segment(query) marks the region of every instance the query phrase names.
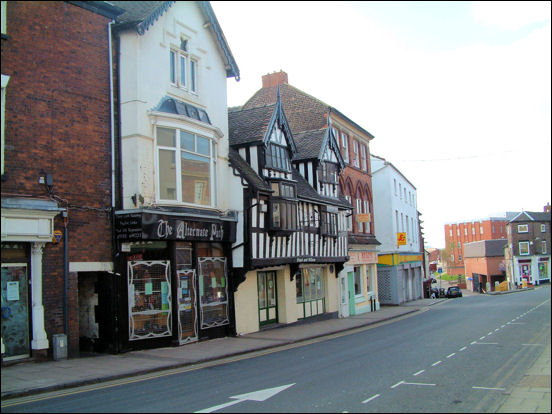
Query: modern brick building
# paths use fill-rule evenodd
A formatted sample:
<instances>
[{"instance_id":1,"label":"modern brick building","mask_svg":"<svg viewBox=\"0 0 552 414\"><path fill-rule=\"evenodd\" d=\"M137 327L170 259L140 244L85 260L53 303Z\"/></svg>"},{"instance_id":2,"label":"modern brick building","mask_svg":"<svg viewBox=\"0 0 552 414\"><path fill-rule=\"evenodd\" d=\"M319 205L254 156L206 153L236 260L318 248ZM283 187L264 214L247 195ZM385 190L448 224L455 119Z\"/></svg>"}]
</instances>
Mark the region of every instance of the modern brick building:
<instances>
[{"instance_id":1,"label":"modern brick building","mask_svg":"<svg viewBox=\"0 0 552 414\"><path fill-rule=\"evenodd\" d=\"M464 243L464 257L466 281L466 285L467 289L477 292L486 292L495 290L495 284L504 281L506 277L504 263L504 250L507 243L507 239L495 239L491 240L486 240Z\"/></svg>"},{"instance_id":2,"label":"modern brick building","mask_svg":"<svg viewBox=\"0 0 552 414\"><path fill-rule=\"evenodd\" d=\"M445 248L441 259L445 264L445 272L451 275L460 275L464 274L464 254L463 247L464 243L468 243L476 241L506 238L506 226L507 220L502 217L490 217L485 219L445 224Z\"/></svg>"},{"instance_id":3,"label":"modern brick building","mask_svg":"<svg viewBox=\"0 0 552 414\"><path fill-rule=\"evenodd\" d=\"M69 343L59 343L72 356L102 336L94 312L98 296L93 286L100 280L112 277L112 237L111 214L113 188L111 178L112 167L109 56L109 22L120 12L116 7L98 2L53 2L11 1L2 3L2 188L1 192L2 220L2 362L30 358L40 359L52 355L53 335L66 333Z\"/></svg>"}]
</instances>

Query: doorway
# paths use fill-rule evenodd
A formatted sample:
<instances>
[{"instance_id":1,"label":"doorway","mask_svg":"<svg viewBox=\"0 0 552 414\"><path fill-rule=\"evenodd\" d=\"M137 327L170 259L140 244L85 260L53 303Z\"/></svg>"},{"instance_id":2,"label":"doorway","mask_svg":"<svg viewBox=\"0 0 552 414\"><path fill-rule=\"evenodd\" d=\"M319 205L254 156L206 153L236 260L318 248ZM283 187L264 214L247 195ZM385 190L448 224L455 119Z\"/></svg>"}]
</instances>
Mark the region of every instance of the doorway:
<instances>
[{"instance_id":1,"label":"doorway","mask_svg":"<svg viewBox=\"0 0 552 414\"><path fill-rule=\"evenodd\" d=\"M278 322L276 286L276 271L271 271L269 272L258 272L258 304L259 324L262 326Z\"/></svg>"},{"instance_id":2,"label":"doorway","mask_svg":"<svg viewBox=\"0 0 552 414\"><path fill-rule=\"evenodd\" d=\"M349 317L350 313L349 312L349 300L348 277L348 273L340 275L339 279L340 295L340 305L339 312L341 318Z\"/></svg>"},{"instance_id":3,"label":"doorway","mask_svg":"<svg viewBox=\"0 0 552 414\"><path fill-rule=\"evenodd\" d=\"M27 264L23 263L2 263L1 270L1 281L2 285L1 304L1 333L5 349L3 360L6 361L31 357L30 356L29 295L28 288L29 284Z\"/></svg>"}]
</instances>

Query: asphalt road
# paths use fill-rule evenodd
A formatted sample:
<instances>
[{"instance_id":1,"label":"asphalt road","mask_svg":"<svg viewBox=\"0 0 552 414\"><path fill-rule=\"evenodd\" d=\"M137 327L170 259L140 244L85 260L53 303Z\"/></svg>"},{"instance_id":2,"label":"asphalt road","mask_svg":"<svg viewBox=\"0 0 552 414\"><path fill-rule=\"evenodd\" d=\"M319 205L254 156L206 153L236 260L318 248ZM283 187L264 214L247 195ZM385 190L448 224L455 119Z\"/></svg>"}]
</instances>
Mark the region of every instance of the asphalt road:
<instances>
[{"instance_id":1,"label":"asphalt road","mask_svg":"<svg viewBox=\"0 0 552 414\"><path fill-rule=\"evenodd\" d=\"M504 295L478 295L448 300L414 316L356 333L249 359L144 381L104 388L83 392L76 388L74 394L8 407L3 412L301 412L493 412L540 354L550 339L550 284L534 290Z\"/></svg>"}]
</instances>

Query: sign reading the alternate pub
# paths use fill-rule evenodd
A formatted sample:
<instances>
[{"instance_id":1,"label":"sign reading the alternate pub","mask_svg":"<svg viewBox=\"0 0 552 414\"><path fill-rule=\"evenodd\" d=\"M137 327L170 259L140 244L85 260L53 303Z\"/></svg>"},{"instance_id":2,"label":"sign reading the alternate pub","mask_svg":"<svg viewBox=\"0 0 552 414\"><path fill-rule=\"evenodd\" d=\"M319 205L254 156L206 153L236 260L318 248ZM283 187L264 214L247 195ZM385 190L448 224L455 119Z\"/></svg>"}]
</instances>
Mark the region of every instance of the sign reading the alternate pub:
<instances>
[{"instance_id":1,"label":"sign reading the alternate pub","mask_svg":"<svg viewBox=\"0 0 552 414\"><path fill-rule=\"evenodd\" d=\"M218 220L216 221L199 221L166 215L147 213L131 213L116 216L115 225L116 236L118 240L173 240L196 241L235 241L235 234L236 222Z\"/></svg>"}]
</instances>

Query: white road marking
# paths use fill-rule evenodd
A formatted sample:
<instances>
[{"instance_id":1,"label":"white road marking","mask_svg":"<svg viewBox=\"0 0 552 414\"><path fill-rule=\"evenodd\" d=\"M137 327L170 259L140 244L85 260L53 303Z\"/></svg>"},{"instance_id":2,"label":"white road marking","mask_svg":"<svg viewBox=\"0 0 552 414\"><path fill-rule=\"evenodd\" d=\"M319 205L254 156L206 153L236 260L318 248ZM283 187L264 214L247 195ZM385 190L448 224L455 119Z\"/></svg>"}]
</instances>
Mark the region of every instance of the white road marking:
<instances>
[{"instance_id":1,"label":"white road marking","mask_svg":"<svg viewBox=\"0 0 552 414\"><path fill-rule=\"evenodd\" d=\"M389 388L395 388L405 382L403 381L401 381L392 386Z\"/></svg>"},{"instance_id":2,"label":"white road marking","mask_svg":"<svg viewBox=\"0 0 552 414\"><path fill-rule=\"evenodd\" d=\"M471 388L475 389L479 389L492 390L503 391L506 389L504 388L498 388L486 387L482 387L474 386Z\"/></svg>"},{"instance_id":3,"label":"white road marking","mask_svg":"<svg viewBox=\"0 0 552 414\"><path fill-rule=\"evenodd\" d=\"M498 329L500 328L497 328L496 327L495 332L500 330Z\"/></svg>"},{"instance_id":4,"label":"white road marking","mask_svg":"<svg viewBox=\"0 0 552 414\"><path fill-rule=\"evenodd\" d=\"M443 361L440 360L432 364L432 366L435 366L441 363Z\"/></svg>"},{"instance_id":5,"label":"white road marking","mask_svg":"<svg viewBox=\"0 0 552 414\"><path fill-rule=\"evenodd\" d=\"M478 341L474 341L469 344L471 345L478 343L476 342Z\"/></svg>"},{"instance_id":6,"label":"white road marking","mask_svg":"<svg viewBox=\"0 0 552 414\"><path fill-rule=\"evenodd\" d=\"M479 338L481 340L485 338L485 336L483 336Z\"/></svg>"},{"instance_id":7,"label":"white road marking","mask_svg":"<svg viewBox=\"0 0 552 414\"><path fill-rule=\"evenodd\" d=\"M498 345L498 343L496 342L488 343L490 342L478 342L475 344L482 345Z\"/></svg>"},{"instance_id":8,"label":"white road marking","mask_svg":"<svg viewBox=\"0 0 552 414\"><path fill-rule=\"evenodd\" d=\"M504 328L505 326L506 325L501 325L501 328Z\"/></svg>"},{"instance_id":9,"label":"white road marking","mask_svg":"<svg viewBox=\"0 0 552 414\"><path fill-rule=\"evenodd\" d=\"M429 386L434 386L437 384L423 383L415 383L403 382L403 384L408 385L412 385Z\"/></svg>"},{"instance_id":10,"label":"white road marking","mask_svg":"<svg viewBox=\"0 0 552 414\"><path fill-rule=\"evenodd\" d=\"M375 394L375 395L363 401L362 402L362 403L366 403L369 402L374 399L380 396L380 394Z\"/></svg>"},{"instance_id":11,"label":"white road marking","mask_svg":"<svg viewBox=\"0 0 552 414\"><path fill-rule=\"evenodd\" d=\"M522 346L544 346L541 344L522 344Z\"/></svg>"},{"instance_id":12,"label":"white road marking","mask_svg":"<svg viewBox=\"0 0 552 414\"><path fill-rule=\"evenodd\" d=\"M426 370L421 369L423 370L421 370L416 373L412 375L415 376L419 375L425 371Z\"/></svg>"},{"instance_id":13,"label":"white road marking","mask_svg":"<svg viewBox=\"0 0 552 414\"><path fill-rule=\"evenodd\" d=\"M451 354L446 357L449 358L450 358L456 354L457 353L451 353Z\"/></svg>"},{"instance_id":14,"label":"white road marking","mask_svg":"<svg viewBox=\"0 0 552 414\"><path fill-rule=\"evenodd\" d=\"M460 349L459 350L460 352L466 349L468 347L465 346Z\"/></svg>"},{"instance_id":15,"label":"white road marking","mask_svg":"<svg viewBox=\"0 0 552 414\"><path fill-rule=\"evenodd\" d=\"M493 334L492 330L491 332L490 332L486 335L489 336Z\"/></svg>"}]
</instances>

